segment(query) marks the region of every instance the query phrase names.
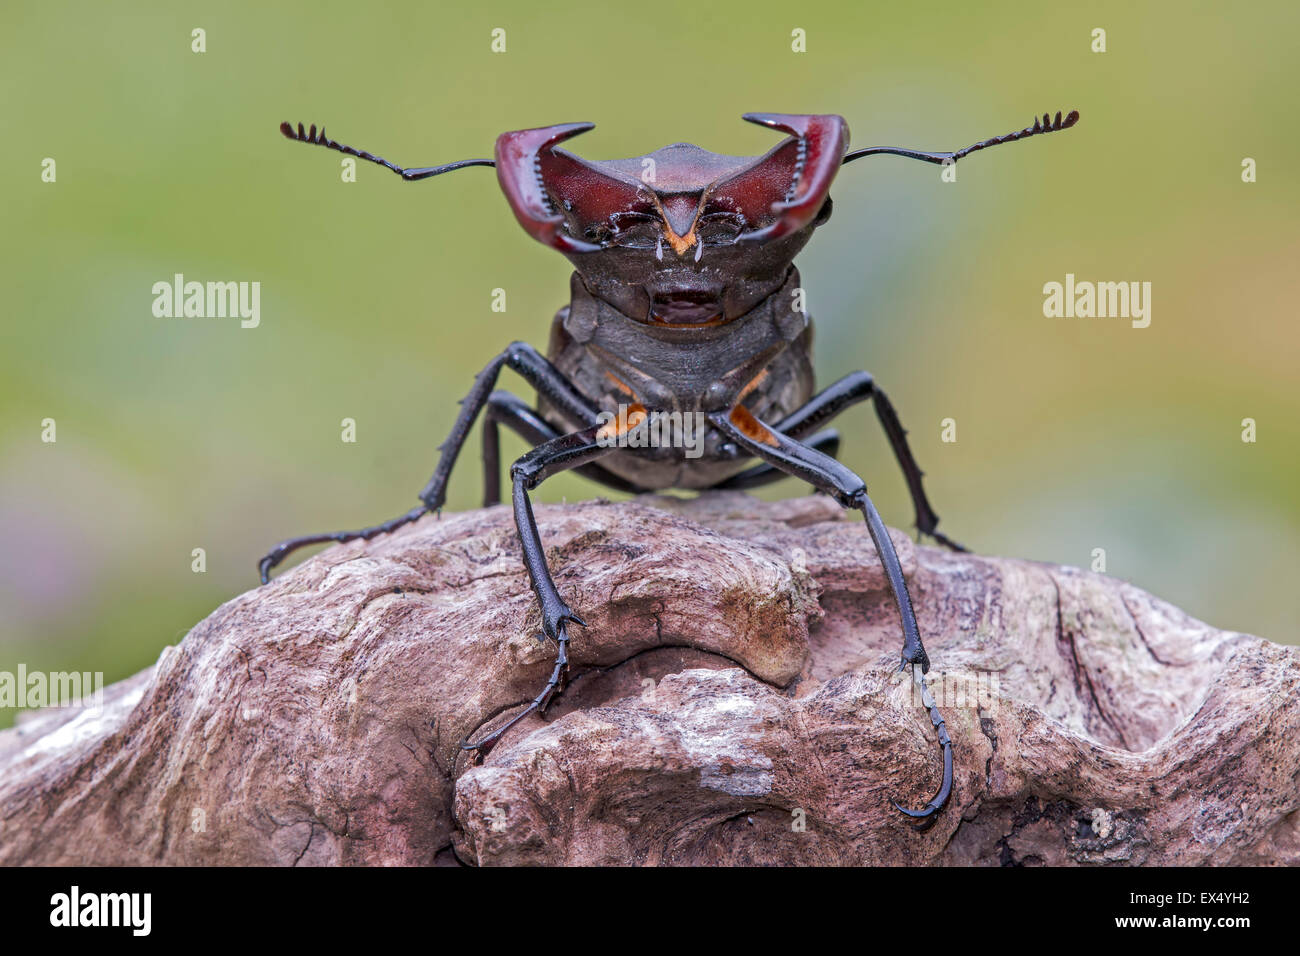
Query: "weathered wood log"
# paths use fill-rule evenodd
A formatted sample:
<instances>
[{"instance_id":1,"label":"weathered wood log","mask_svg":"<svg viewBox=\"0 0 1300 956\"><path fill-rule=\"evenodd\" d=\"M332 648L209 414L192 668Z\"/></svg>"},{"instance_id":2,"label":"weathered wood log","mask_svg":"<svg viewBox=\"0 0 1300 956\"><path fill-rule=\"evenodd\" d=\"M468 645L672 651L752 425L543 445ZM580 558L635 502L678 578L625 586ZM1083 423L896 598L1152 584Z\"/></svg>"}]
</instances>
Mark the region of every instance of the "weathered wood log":
<instances>
[{"instance_id":1,"label":"weathered wood log","mask_svg":"<svg viewBox=\"0 0 1300 956\"><path fill-rule=\"evenodd\" d=\"M269 584L226 602L147 670L108 689L100 711L35 711L0 736L0 862L109 864L754 863L1126 863L1300 863L1300 657L1295 649L1211 628L1122 581L1065 567L931 550L894 533L934 667L929 678L956 745L956 782L950 806L927 833L914 832L888 801L921 806L939 784L940 762L933 731L905 674L898 674L899 626L867 529L820 496L768 505L738 493L711 493L691 502L663 496L536 509L560 590L590 625L573 636L574 681L544 716L521 721L478 767L457 746L501 722L538 691L552 666L507 507L427 518L390 536L333 547Z\"/></svg>"}]
</instances>

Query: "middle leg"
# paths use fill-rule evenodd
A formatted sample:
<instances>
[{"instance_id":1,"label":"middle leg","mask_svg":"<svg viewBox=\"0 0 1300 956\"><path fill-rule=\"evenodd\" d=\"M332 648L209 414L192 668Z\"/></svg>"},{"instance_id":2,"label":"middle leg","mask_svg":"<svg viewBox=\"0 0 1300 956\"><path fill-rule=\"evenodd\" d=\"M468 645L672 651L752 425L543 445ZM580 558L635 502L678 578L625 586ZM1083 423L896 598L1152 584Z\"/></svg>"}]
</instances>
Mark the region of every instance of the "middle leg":
<instances>
[{"instance_id":1,"label":"middle leg","mask_svg":"<svg viewBox=\"0 0 1300 956\"><path fill-rule=\"evenodd\" d=\"M870 399L905 479L914 508L917 530L953 550L963 552L966 548L937 530L939 518L928 500L922 480L924 474L918 465L907 441L907 433L887 395L877 386L869 373L861 371L849 374L833 383L775 425L776 430L797 440L803 440L816 429L852 406ZM728 488L750 488L776 480L783 475L777 466L767 463L748 470L717 486Z\"/></svg>"},{"instance_id":2,"label":"middle leg","mask_svg":"<svg viewBox=\"0 0 1300 956\"><path fill-rule=\"evenodd\" d=\"M576 421L596 422L598 411L550 362L526 342L514 342L488 364L475 378L470 391L463 400L450 435L439 447L440 453L435 471L419 496L422 504L404 514L378 525L358 530L332 532L289 539L279 543L260 560L259 567L261 583L267 584L271 570L298 548L327 541L344 542L360 539L368 540L417 520L428 511L440 512L452 469L474 423L487 402L501 370L506 367L513 369L565 414Z\"/></svg>"}]
</instances>

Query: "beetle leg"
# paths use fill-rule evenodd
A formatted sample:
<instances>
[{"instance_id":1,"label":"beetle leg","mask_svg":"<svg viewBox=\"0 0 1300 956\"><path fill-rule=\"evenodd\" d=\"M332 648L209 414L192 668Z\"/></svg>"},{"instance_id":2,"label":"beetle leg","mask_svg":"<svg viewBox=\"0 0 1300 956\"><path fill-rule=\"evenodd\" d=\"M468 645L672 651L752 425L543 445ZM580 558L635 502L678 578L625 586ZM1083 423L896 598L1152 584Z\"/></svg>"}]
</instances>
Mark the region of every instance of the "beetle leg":
<instances>
[{"instance_id":1,"label":"beetle leg","mask_svg":"<svg viewBox=\"0 0 1300 956\"><path fill-rule=\"evenodd\" d=\"M423 504L402 515L377 525L359 530L331 532L288 539L279 543L258 562L259 574L262 585L268 583L270 571L292 552L306 546L327 542L343 542L355 540L368 540L381 534L388 533L421 517L428 510Z\"/></svg>"},{"instance_id":2,"label":"beetle leg","mask_svg":"<svg viewBox=\"0 0 1300 956\"><path fill-rule=\"evenodd\" d=\"M790 476L767 462L761 462L712 486L710 490L746 490L766 485ZM807 445L833 458L837 455L840 443L840 436L837 430L829 429L812 436L806 441Z\"/></svg>"},{"instance_id":3,"label":"beetle leg","mask_svg":"<svg viewBox=\"0 0 1300 956\"><path fill-rule=\"evenodd\" d=\"M524 342L514 342L477 375L469 393L461 403L461 410L448 438L439 448L441 453L434 473L419 496L430 510L439 510L444 502L446 487L456 460L477 417L487 403L501 369L508 366L518 373L569 418L594 424L598 421L598 412L564 375L533 347Z\"/></svg>"},{"instance_id":4,"label":"beetle leg","mask_svg":"<svg viewBox=\"0 0 1300 956\"><path fill-rule=\"evenodd\" d=\"M280 542L258 562L261 582L268 583L270 571L295 550L308 545L330 541L339 542L372 538L416 520L427 511L438 511L444 502L447 483L456 460L476 419L486 403L502 368L508 366L514 370L567 416L579 421L597 422L598 412L549 361L527 343L515 342L510 345L477 375L469 393L461 403L461 410L447 440L439 446L440 456L435 471L419 497L423 504L405 514L376 526L356 531L341 531L300 537Z\"/></svg>"},{"instance_id":5,"label":"beetle leg","mask_svg":"<svg viewBox=\"0 0 1300 956\"><path fill-rule=\"evenodd\" d=\"M898 609L903 633L903 644L900 669L912 666L913 679L920 685L923 700L937 733L943 760L943 775L939 790L922 810L914 811L898 808L919 821L918 828L929 827L950 797L953 779L952 744L942 717L924 684L924 675L929 669L929 660L921 640L914 611L898 557L885 525L868 495L863 480L841 463L761 422L742 405L728 411L710 413L709 418L715 428L756 457L834 497L842 506L861 511L878 553Z\"/></svg>"},{"instance_id":6,"label":"beetle leg","mask_svg":"<svg viewBox=\"0 0 1300 956\"><path fill-rule=\"evenodd\" d=\"M859 371L850 374L831 384L774 426L777 430L799 440L853 405L871 398L878 418L905 478L915 511L916 526L919 531L954 551L964 552L969 549L936 530L939 520L928 500L922 482L923 472L918 466L907 442L907 433L887 395L875 385L873 377L867 372Z\"/></svg>"},{"instance_id":7,"label":"beetle leg","mask_svg":"<svg viewBox=\"0 0 1300 956\"><path fill-rule=\"evenodd\" d=\"M541 607L543 631L558 644L556 663L542 691L520 712L503 725L477 742L462 742L462 749L485 754L512 727L529 714L544 710L554 696L562 691L568 672L568 626L570 622L586 626L561 597L549 570L528 493L548 477L559 472L574 469L614 450L614 446L602 440L602 427L593 426L578 432L560 436L537 447L517 460L511 468L513 509L524 558L534 593Z\"/></svg>"},{"instance_id":8,"label":"beetle leg","mask_svg":"<svg viewBox=\"0 0 1300 956\"><path fill-rule=\"evenodd\" d=\"M484 413L482 444L484 508L500 504L500 471L499 424L503 424L534 446L558 437L560 433L541 417L540 413L521 399L507 392L498 390L491 393ZM635 494L643 490L594 463L574 468L576 472L588 479L618 491Z\"/></svg>"},{"instance_id":9,"label":"beetle leg","mask_svg":"<svg viewBox=\"0 0 1300 956\"><path fill-rule=\"evenodd\" d=\"M890 801L895 808L910 817L918 819L917 829L924 830L933 825L939 812L950 797L953 777L953 750L950 737L947 731L945 722L929 689L925 684L924 673L919 673L913 667L913 677L918 689L922 703L926 708L940 744L944 766L940 789L924 808L918 811L905 808L896 801Z\"/></svg>"}]
</instances>

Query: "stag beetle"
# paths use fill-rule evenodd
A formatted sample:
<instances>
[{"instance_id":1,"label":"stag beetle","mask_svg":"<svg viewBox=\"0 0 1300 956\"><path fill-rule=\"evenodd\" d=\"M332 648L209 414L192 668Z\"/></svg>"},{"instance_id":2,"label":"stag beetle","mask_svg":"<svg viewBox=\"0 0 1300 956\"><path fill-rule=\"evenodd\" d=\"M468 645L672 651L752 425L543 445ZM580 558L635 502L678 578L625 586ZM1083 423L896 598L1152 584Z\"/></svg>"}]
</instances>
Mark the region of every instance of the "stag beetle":
<instances>
[{"instance_id":1,"label":"stag beetle","mask_svg":"<svg viewBox=\"0 0 1300 956\"><path fill-rule=\"evenodd\" d=\"M484 506L500 503L499 425L505 425L535 447L511 466L513 514L546 636L557 642L557 661L543 689L526 707L496 730L462 748L482 755L525 715L544 710L568 678L568 625L587 625L561 598L548 567L528 494L548 477L570 468L608 487L631 493L669 489L748 489L791 475L863 514L900 613L903 641L900 670L910 665L942 750L943 782L921 811L893 805L925 827L948 802L953 780L953 744L924 679L929 663L894 546L861 478L835 459L840 436L818 428L853 404L870 399L910 490L918 531L957 551L966 549L941 533L895 407L867 372L853 373L816 393L810 357L811 329L793 259L832 212L829 188L840 166L866 156L890 154L946 165L983 148L1072 127L1079 113L1045 115L1029 127L949 153L877 146L848 152L848 124L838 115L747 114L744 118L787 135L759 158L721 155L682 142L633 159L590 162L557 146L594 126L580 122L501 134L492 159L470 159L435 167L406 168L328 138L323 128L281 125L284 136L380 164L413 182L469 166L492 166L516 218L532 237L564 254L573 263L569 302L554 318L547 356L521 341L510 345L477 375L415 509L371 528L302 537L281 542L260 561L261 580L294 549L314 543L374 538L442 508L449 475L475 421L483 413ZM652 415L694 414L706 422L701 449L691 457L679 447L619 441L646 427ZM502 367L510 367L539 393L536 408L494 387Z\"/></svg>"}]
</instances>

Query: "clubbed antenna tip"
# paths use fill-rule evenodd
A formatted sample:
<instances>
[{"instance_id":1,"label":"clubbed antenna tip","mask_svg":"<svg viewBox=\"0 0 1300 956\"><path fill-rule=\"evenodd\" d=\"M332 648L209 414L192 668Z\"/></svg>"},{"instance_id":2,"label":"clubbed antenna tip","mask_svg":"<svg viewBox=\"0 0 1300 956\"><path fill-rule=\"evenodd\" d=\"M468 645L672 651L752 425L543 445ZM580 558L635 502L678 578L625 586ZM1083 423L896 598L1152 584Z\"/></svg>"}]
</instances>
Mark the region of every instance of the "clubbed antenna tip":
<instances>
[{"instance_id":1,"label":"clubbed antenna tip","mask_svg":"<svg viewBox=\"0 0 1300 956\"><path fill-rule=\"evenodd\" d=\"M303 123L298 123L296 131L290 122L282 122L279 128L283 135L293 140L322 145L331 145L325 134L325 129L322 125L318 135L315 124L311 124L310 129L305 129Z\"/></svg>"},{"instance_id":2,"label":"clubbed antenna tip","mask_svg":"<svg viewBox=\"0 0 1300 956\"><path fill-rule=\"evenodd\" d=\"M1041 132L1050 132L1070 128L1078 122L1080 115L1078 110L1072 110L1064 118L1059 110L1053 119L1050 114L1044 114L1041 121L1036 118L1034 125L1031 129L1034 133Z\"/></svg>"}]
</instances>

